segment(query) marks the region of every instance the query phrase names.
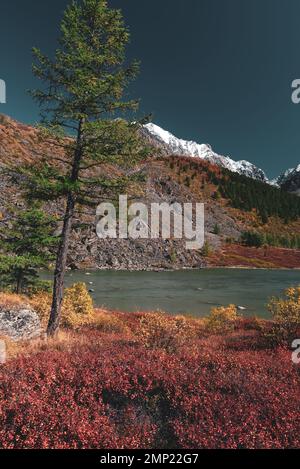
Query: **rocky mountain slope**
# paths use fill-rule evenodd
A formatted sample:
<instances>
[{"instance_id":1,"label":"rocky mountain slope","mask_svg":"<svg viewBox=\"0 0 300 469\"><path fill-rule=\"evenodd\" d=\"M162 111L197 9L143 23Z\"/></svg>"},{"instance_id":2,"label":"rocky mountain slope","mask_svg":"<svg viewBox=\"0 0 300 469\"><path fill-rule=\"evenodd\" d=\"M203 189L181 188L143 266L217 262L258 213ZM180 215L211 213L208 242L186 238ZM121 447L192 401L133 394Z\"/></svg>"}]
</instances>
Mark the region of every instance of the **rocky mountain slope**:
<instances>
[{"instance_id":1,"label":"rocky mountain slope","mask_svg":"<svg viewBox=\"0 0 300 469\"><path fill-rule=\"evenodd\" d=\"M145 183L132 196L134 201L141 201L149 206L151 202L183 203L188 202L205 202L205 234L209 247L207 251L187 251L184 240L163 240L159 239L147 240L99 240L96 234L95 213L85 214L77 214L76 225L71 242L71 248L68 262L70 267L75 268L122 269L141 270L149 269L154 270L204 267L210 264L210 252L226 251L226 246L239 241L242 231L262 229L282 234L300 234L300 222L296 220L288 222L272 216L264 226L261 220L261 214L255 209L256 205L245 210L231 203L232 194L226 195L230 186L243 188L249 179L239 175L238 170L234 173L227 170L232 160L222 159L223 165L215 164L219 157L207 146L195 149L194 158L180 156L181 148L172 146L173 156L167 156L171 149L158 138L154 138L149 129L143 129L144 135L155 146L151 157L142 163L138 169L144 176ZM0 116L0 221L4 219L7 203L13 203L22 207L22 197L18 185L12 185L3 172L7 164L21 164L35 160L42 154L46 155L56 151L56 146L46 145L40 140L38 129L24 125L4 116ZM262 182L262 177L253 178L253 184L259 184L260 191L266 191L267 198L272 199L273 195L269 194L270 190L277 191ZM58 203L49 203L45 209L58 215L63 214L63 206ZM102 202L101 197L95 194L96 202ZM238 256L237 265L245 265ZM198 152L206 157L196 157ZM231 185L231 174L235 175ZM57 233L62 228L58 224ZM222 190L223 181L227 182ZM82 228L82 221L86 226Z\"/></svg>"},{"instance_id":2,"label":"rocky mountain slope","mask_svg":"<svg viewBox=\"0 0 300 469\"><path fill-rule=\"evenodd\" d=\"M276 185L286 191L290 192L295 193L300 196L300 166L299 164L296 168L290 169L287 170L274 181Z\"/></svg>"}]
</instances>

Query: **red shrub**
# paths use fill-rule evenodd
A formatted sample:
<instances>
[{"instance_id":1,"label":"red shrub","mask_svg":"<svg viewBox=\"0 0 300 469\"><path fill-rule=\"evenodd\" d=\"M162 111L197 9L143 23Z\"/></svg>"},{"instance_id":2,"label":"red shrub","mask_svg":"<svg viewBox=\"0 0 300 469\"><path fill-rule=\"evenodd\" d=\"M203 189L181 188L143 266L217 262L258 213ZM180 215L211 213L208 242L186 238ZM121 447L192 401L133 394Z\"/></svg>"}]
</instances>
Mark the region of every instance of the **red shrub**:
<instances>
[{"instance_id":1,"label":"red shrub","mask_svg":"<svg viewBox=\"0 0 300 469\"><path fill-rule=\"evenodd\" d=\"M90 346L83 346L73 353L47 351L31 357L16 360L0 368L0 448L231 448L286 448L299 447L300 409L300 381L299 370L291 361L290 352L280 349L273 351L251 351L209 350L198 348L186 349L177 354L168 354L160 350L150 351L117 335L99 336L98 332L89 332Z\"/></svg>"}]
</instances>

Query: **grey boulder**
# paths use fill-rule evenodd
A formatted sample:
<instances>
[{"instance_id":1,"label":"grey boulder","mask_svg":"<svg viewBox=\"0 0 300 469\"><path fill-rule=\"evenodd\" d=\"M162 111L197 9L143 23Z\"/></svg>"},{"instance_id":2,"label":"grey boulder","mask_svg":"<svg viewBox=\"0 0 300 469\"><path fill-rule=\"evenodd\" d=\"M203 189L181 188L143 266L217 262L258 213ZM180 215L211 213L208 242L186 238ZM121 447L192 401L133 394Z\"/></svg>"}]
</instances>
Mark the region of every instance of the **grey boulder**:
<instances>
[{"instance_id":1,"label":"grey boulder","mask_svg":"<svg viewBox=\"0 0 300 469\"><path fill-rule=\"evenodd\" d=\"M36 312L27 306L13 307L12 308L6 307L4 308L0 306L0 336L5 336L10 338L14 341L31 339L40 336L41 332L41 325L40 320Z\"/></svg>"}]
</instances>

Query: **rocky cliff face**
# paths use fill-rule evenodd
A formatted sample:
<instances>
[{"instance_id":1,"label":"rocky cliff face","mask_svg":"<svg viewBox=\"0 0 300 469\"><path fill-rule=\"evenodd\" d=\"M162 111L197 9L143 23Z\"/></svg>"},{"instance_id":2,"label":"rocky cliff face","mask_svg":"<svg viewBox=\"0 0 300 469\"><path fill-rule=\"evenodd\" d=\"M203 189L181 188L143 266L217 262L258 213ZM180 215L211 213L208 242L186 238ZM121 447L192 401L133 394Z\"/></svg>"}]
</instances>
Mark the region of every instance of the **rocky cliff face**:
<instances>
[{"instance_id":1,"label":"rocky cliff face","mask_svg":"<svg viewBox=\"0 0 300 469\"><path fill-rule=\"evenodd\" d=\"M186 250L186 240L139 239L135 240L99 240L95 230L95 220L91 219L90 228L75 230L72 240L69 261L71 267L76 268L93 266L97 268L143 270L177 269L188 268L197 268L206 266L207 262L201 250ZM205 201L194 194L188 187L179 183L170 176L170 170L165 162L153 159L143 165L142 169L147 179L143 194L135 200L148 206L150 214L150 202L159 203L166 202L170 204L176 202L182 204L186 202L200 202ZM205 206L205 223L206 239L212 248L218 248L225 237L229 237L233 239L238 239L242 230L242 224L234 219L221 204L216 203L212 198L208 197ZM214 229L217 224L220 230L220 235L214 234Z\"/></svg>"}]
</instances>

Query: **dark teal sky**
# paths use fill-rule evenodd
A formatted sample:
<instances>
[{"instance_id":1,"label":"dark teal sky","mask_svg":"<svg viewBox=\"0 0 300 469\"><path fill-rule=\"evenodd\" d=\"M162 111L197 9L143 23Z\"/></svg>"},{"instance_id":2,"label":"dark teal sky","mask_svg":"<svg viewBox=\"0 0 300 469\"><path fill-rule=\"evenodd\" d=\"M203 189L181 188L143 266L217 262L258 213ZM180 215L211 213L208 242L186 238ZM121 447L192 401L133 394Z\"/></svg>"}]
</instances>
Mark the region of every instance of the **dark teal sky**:
<instances>
[{"instance_id":1,"label":"dark teal sky","mask_svg":"<svg viewBox=\"0 0 300 469\"><path fill-rule=\"evenodd\" d=\"M142 73L131 92L142 99L142 111L146 113L153 112L156 123L185 139L192 139L202 143L210 143L217 152L228 155L235 159L247 159L266 170L269 176L274 176L288 167L293 167L300 163L300 107L291 103L291 81L300 77L300 0L111 0L110 5L122 8L132 34L132 42L129 49L129 56L142 60ZM34 0L1 0L0 13L0 78L7 82L8 103L0 106L0 111L24 122L34 122L39 118L36 106L26 94L26 89L33 87L35 82L31 74L31 47L35 45L50 53L54 50L61 13L68 1L54 0L50 2Z\"/></svg>"}]
</instances>

